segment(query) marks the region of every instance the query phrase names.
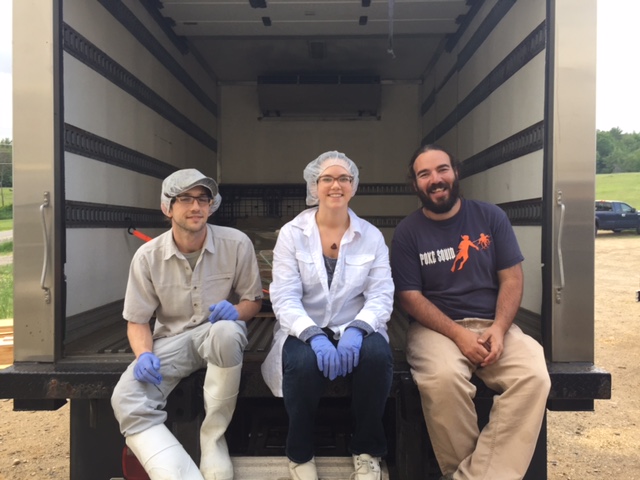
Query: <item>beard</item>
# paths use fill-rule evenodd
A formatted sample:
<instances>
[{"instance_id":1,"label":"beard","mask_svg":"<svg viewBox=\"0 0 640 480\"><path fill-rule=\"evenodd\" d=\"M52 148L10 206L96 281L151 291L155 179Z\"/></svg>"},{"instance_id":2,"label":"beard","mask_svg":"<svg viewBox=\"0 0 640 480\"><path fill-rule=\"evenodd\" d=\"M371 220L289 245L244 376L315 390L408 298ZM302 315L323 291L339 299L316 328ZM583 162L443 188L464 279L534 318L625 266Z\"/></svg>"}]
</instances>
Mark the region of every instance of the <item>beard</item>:
<instances>
[{"instance_id":1,"label":"beard","mask_svg":"<svg viewBox=\"0 0 640 480\"><path fill-rule=\"evenodd\" d=\"M201 231L206 228L207 223L206 219L201 223L191 223L188 219L184 218L180 218L172 217L172 226L184 232L193 233L197 233Z\"/></svg>"},{"instance_id":2,"label":"beard","mask_svg":"<svg viewBox=\"0 0 640 480\"><path fill-rule=\"evenodd\" d=\"M457 176L456 177L451 185L444 182L440 182L429 187L429 191L425 192L421 190L417 190L417 194L421 201L424 208L429 211L436 214L441 214L449 212L456 203L459 198L459 182ZM438 188L443 188L449 193L448 196L441 198L436 201L431 200L428 192Z\"/></svg>"}]
</instances>

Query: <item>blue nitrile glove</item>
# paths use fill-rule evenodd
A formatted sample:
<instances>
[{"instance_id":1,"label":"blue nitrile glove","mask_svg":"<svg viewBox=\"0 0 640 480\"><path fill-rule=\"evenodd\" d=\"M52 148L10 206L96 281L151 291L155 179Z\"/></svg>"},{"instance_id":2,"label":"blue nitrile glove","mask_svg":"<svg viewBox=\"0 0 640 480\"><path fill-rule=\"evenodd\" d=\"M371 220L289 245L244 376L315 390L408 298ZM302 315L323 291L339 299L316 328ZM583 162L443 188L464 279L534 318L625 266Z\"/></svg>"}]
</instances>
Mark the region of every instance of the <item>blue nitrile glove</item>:
<instances>
[{"instance_id":1,"label":"blue nitrile glove","mask_svg":"<svg viewBox=\"0 0 640 480\"><path fill-rule=\"evenodd\" d=\"M354 327L350 327L345 330L338 343L337 350L340 359L342 374L345 375L350 374L359 362L359 357L363 339L363 332L361 329Z\"/></svg>"},{"instance_id":2,"label":"blue nitrile glove","mask_svg":"<svg viewBox=\"0 0 640 480\"><path fill-rule=\"evenodd\" d=\"M317 335L311 338L310 343L311 347L316 355L317 359L317 365L320 371L322 371L323 375L331 380L333 380L340 375L340 363L338 353L335 346L331 342L325 335Z\"/></svg>"},{"instance_id":3,"label":"blue nitrile glove","mask_svg":"<svg viewBox=\"0 0 640 480\"><path fill-rule=\"evenodd\" d=\"M212 324L219 320L228 320L233 321L238 320L239 314L236 308L227 300L222 301L217 303L210 306L209 310L211 313L208 319Z\"/></svg>"},{"instance_id":4,"label":"blue nitrile glove","mask_svg":"<svg viewBox=\"0 0 640 480\"><path fill-rule=\"evenodd\" d=\"M137 381L149 383L155 385L159 385L162 380L162 376L160 373L160 361L158 357L151 352L144 352L138 357L137 362L134 368L134 376Z\"/></svg>"}]
</instances>

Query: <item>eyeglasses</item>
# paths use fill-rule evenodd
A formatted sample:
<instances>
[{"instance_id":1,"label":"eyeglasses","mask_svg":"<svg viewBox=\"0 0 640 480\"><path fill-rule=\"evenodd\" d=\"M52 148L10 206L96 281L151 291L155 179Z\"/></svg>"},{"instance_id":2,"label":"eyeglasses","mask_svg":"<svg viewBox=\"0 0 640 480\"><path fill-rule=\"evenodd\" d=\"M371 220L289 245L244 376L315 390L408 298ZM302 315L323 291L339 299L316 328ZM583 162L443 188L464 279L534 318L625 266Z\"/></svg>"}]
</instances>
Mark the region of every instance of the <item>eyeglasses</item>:
<instances>
[{"instance_id":1,"label":"eyeglasses","mask_svg":"<svg viewBox=\"0 0 640 480\"><path fill-rule=\"evenodd\" d=\"M174 197L174 200L178 203L184 205L192 205L194 201L197 201L199 205L203 207L211 205L212 201L212 198L206 195L197 196L183 195Z\"/></svg>"},{"instance_id":2,"label":"eyeglasses","mask_svg":"<svg viewBox=\"0 0 640 480\"><path fill-rule=\"evenodd\" d=\"M342 175L338 177L334 177L329 175L323 175L318 178L318 184L329 186L333 184L336 180L340 185L345 186L352 183L354 178L353 176L346 175Z\"/></svg>"}]
</instances>

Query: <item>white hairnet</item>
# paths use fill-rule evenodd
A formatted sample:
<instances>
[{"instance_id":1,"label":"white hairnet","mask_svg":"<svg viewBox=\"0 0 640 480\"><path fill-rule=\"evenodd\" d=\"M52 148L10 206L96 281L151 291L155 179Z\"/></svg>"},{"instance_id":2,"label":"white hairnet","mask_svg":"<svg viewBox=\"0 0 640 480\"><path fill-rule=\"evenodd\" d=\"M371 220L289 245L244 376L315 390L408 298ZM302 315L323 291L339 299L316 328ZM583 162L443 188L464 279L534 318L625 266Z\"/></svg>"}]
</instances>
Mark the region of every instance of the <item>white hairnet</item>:
<instances>
[{"instance_id":1,"label":"white hairnet","mask_svg":"<svg viewBox=\"0 0 640 480\"><path fill-rule=\"evenodd\" d=\"M348 171L353 178L352 187L352 197L355 195L359 181L359 172L356 164L343 153L335 151L330 151L322 154L317 158L308 164L304 169L303 176L307 183L307 190L306 205L313 206L319 203L317 188L318 179L327 168L337 165L342 167Z\"/></svg>"},{"instance_id":2,"label":"white hairnet","mask_svg":"<svg viewBox=\"0 0 640 480\"><path fill-rule=\"evenodd\" d=\"M214 201L209 208L209 216L215 212L219 207L221 203L221 197L218 192L218 185L212 178L207 177L196 169L183 169L177 171L165 178L162 185L161 202L161 208L165 216L170 211L172 199L178 195L197 186L203 186L209 190Z\"/></svg>"}]
</instances>

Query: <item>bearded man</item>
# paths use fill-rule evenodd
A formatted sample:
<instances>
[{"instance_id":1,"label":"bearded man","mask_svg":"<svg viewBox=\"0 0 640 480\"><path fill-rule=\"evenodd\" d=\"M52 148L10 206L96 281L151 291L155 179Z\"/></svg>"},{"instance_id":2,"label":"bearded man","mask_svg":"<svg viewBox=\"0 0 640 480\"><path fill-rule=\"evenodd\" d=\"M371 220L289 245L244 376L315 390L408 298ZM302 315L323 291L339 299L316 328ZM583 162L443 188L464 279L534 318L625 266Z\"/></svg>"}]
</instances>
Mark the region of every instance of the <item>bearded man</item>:
<instances>
[{"instance_id":1,"label":"bearded man","mask_svg":"<svg viewBox=\"0 0 640 480\"><path fill-rule=\"evenodd\" d=\"M407 357L414 381L420 392L424 417L435 454L444 479L465 480L516 480L524 477L534 452L544 415L550 383L542 347L513 323L522 298L523 288L522 256L513 230L505 213L495 205L461 198L459 191L458 170L453 156L437 145L426 145L416 151L409 164L409 178L423 206L405 218L396 229L392 243L391 262L397 298L412 319L407 335ZM471 381L473 373L496 392L488 424L480 431L473 399L477 390Z\"/></svg>"}]
</instances>

